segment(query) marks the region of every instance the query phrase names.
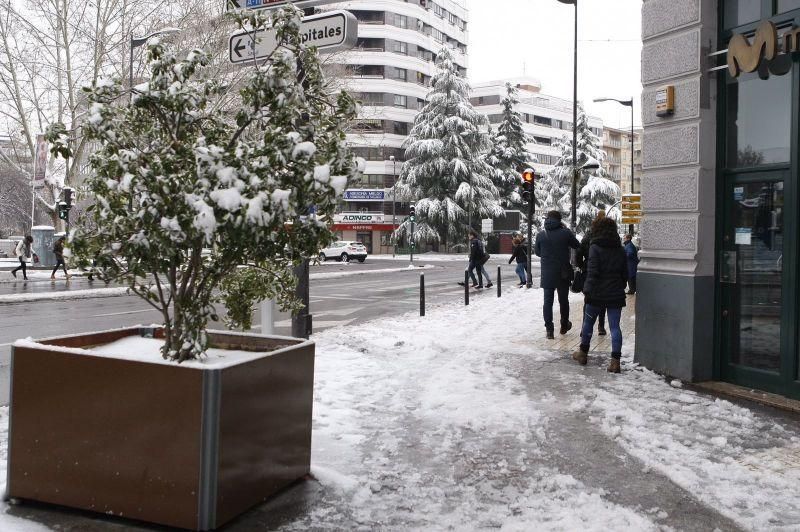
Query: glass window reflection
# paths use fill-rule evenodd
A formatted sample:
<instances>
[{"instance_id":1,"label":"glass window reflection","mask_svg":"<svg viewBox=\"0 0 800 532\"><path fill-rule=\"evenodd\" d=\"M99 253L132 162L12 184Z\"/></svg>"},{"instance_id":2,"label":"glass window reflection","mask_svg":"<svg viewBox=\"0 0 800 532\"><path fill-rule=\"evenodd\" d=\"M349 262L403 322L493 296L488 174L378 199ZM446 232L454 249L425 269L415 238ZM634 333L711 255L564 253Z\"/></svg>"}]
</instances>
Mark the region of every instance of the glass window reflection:
<instances>
[{"instance_id":1,"label":"glass window reflection","mask_svg":"<svg viewBox=\"0 0 800 532\"><path fill-rule=\"evenodd\" d=\"M754 73L741 75L738 79L729 79L727 95L727 164L729 168L741 168L788 162L790 158L791 116L791 75L778 76L772 75L768 80L762 80Z\"/></svg>"},{"instance_id":2,"label":"glass window reflection","mask_svg":"<svg viewBox=\"0 0 800 532\"><path fill-rule=\"evenodd\" d=\"M724 20L726 28L733 28L745 24L757 21L761 19L761 0L724 0Z\"/></svg>"},{"instance_id":3,"label":"glass window reflection","mask_svg":"<svg viewBox=\"0 0 800 532\"><path fill-rule=\"evenodd\" d=\"M792 10L800 8L800 0L778 0L777 6L778 8L778 13L783 13Z\"/></svg>"}]
</instances>

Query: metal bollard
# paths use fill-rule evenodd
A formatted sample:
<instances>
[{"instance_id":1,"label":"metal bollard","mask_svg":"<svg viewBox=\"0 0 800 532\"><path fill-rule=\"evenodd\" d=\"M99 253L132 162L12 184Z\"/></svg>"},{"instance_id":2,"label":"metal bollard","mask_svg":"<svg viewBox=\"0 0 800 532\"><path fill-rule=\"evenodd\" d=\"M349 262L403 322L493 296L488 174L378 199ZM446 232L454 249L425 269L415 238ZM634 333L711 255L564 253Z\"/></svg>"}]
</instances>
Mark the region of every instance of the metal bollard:
<instances>
[{"instance_id":1,"label":"metal bollard","mask_svg":"<svg viewBox=\"0 0 800 532\"><path fill-rule=\"evenodd\" d=\"M420 316L425 316L425 288L424 273L420 273Z\"/></svg>"},{"instance_id":2,"label":"metal bollard","mask_svg":"<svg viewBox=\"0 0 800 532\"><path fill-rule=\"evenodd\" d=\"M501 266L497 266L497 297L500 298L501 296Z\"/></svg>"},{"instance_id":3,"label":"metal bollard","mask_svg":"<svg viewBox=\"0 0 800 532\"><path fill-rule=\"evenodd\" d=\"M464 292L465 306L469 306L469 275L468 270L465 270L464 281Z\"/></svg>"}]
</instances>

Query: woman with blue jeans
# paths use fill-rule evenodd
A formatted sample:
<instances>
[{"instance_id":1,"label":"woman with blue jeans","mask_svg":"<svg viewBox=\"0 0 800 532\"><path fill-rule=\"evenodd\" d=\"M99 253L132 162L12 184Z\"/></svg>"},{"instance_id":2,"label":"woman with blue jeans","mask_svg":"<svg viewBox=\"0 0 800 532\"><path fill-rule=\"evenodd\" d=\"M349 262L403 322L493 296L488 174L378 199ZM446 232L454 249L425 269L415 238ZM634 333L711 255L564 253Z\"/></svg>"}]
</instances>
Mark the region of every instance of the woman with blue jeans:
<instances>
[{"instance_id":1,"label":"woman with blue jeans","mask_svg":"<svg viewBox=\"0 0 800 532\"><path fill-rule=\"evenodd\" d=\"M512 254L509 260L509 264L516 259L516 273L520 280L519 286L523 286L527 284L527 250L523 242L524 240L521 236L517 235L512 240Z\"/></svg>"},{"instance_id":2,"label":"woman with blue jeans","mask_svg":"<svg viewBox=\"0 0 800 532\"><path fill-rule=\"evenodd\" d=\"M599 218L592 225L592 236L587 263L587 275L584 285L585 305L580 347L572 356L582 365L586 365L594 326L599 314L605 309L611 334L612 345L611 360L607 371L614 373L621 373L620 363L622 344L622 335L620 323L622 309L625 305L625 290L628 276L626 256L617 229L617 223L612 218Z\"/></svg>"}]
</instances>

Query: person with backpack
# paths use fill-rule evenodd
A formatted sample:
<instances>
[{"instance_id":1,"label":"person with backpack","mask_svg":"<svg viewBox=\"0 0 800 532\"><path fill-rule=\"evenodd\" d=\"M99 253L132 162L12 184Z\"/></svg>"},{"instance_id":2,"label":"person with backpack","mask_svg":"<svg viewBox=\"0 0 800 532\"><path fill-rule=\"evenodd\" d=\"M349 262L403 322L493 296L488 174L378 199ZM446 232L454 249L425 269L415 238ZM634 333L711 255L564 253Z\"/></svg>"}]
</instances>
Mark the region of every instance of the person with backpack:
<instances>
[{"instance_id":1,"label":"person with backpack","mask_svg":"<svg viewBox=\"0 0 800 532\"><path fill-rule=\"evenodd\" d=\"M484 266L490 256L485 252L485 248L476 231L469 230L470 248L469 263L468 267L469 275L472 280L472 288L484 288L483 279L487 280L486 289L493 286L491 279ZM475 270L477 270L478 278L475 277ZM459 282L459 285L463 285L463 282Z\"/></svg>"},{"instance_id":2,"label":"person with backpack","mask_svg":"<svg viewBox=\"0 0 800 532\"><path fill-rule=\"evenodd\" d=\"M540 257L541 271L540 286L543 290L544 294L543 316L548 339L554 339L553 306L556 292L557 292L560 310L561 324L560 334L565 334L573 327L569 317L569 288L574 275L574 271L570 263L570 248L575 249L579 248L579 243L572 231L563 225L560 211L548 211L544 225L544 229L537 234L534 249L536 255Z\"/></svg>"},{"instance_id":3,"label":"person with backpack","mask_svg":"<svg viewBox=\"0 0 800 532\"><path fill-rule=\"evenodd\" d=\"M527 254L528 252L524 243L524 238L520 235L515 235L512 241L512 253L508 262L510 265L512 261L516 259L516 273L520 280L519 287L527 285Z\"/></svg>"},{"instance_id":4,"label":"person with backpack","mask_svg":"<svg viewBox=\"0 0 800 532\"><path fill-rule=\"evenodd\" d=\"M36 255L32 247L33 239L31 235L26 235L23 240L19 241L15 249L15 253L21 265L10 272L16 279L16 271L22 270L24 280L28 280L27 275L27 262L32 261Z\"/></svg>"},{"instance_id":5,"label":"person with backpack","mask_svg":"<svg viewBox=\"0 0 800 532\"><path fill-rule=\"evenodd\" d=\"M627 294L632 295L636 294L636 278L639 260L637 247L632 243L632 234L626 234L624 238L624 248L627 260L628 274L628 289Z\"/></svg>"},{"instance_id":6,"label":"person with backpack","mask_svg":"<svg viewBox=\"0 0 800 532\"><path fill-rule=\"evenodd\" d=\"M56 264L53 270L51 275L51 279L54 280L55 278L55 274L60 266L62 267L65 274L67 280L69 280L71 276L68 273L65 265L64 252L64 246L66 238L64 236L60 236L56 241L53 248L53 251L56 258Z\"/></svg>"},{"instance_id":7,"label":"person with backpack","mask_svg":"<svg viewBox=\"0 0 800 532\"><path fill-rule=\"evenodd\" d=\"M576 265L581 271L585 278L589 253L592 237L592 230L591 226L586 232L581 240L581 244L576 255ZM598 335L604 336L608 333L605 328L606 316L606 312L603 308L598 317ZM593 222L605 217L605 211L600 210L596 216Z\"/></svg>"},{"instance_id":8,"label":"person with backpack","mask_svg":"<svg viewBox=\"0 0 800 532\"><path fill-rule=\"evenodd\" d=\"M594 220L592 231L592 237L587 264L587 276L584 284L585 308L579 349L573 353L573 359L586 366L594 325L602 309L606 311L611 335L612 345L611 360L608 367L608 372L621 373L620 361L623 337L620 326L622 308L626 305L625 289L628 276L627 259L617 229L617 224L613 219L605 217Z\"/></svg>"}]
</instances>

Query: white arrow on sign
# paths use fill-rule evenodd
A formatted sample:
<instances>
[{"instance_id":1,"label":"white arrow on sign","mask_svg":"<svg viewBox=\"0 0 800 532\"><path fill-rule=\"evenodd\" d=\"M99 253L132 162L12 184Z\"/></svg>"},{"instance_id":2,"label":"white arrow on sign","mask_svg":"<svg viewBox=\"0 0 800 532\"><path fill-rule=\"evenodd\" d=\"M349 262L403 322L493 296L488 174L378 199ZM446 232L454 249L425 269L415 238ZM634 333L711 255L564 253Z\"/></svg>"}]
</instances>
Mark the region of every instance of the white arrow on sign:
<instances>
[{"instance_id":1,"label":"white arrow on sign","mask_svg":"<svg viewBox=\"0 0 800 532\"><path fill-rule=\"evenodd\" d=\"M339 10L306 17L302 19L299 29L303 44L316 47L321 53L329 53L334 51L348 49L354 47L357 41L358 31L358 21L352 13L345 11ZM276 29L266 29L253 32L242 32L232 35L229 39L229 56L231 63L236 64L258 61L267 57L275 51L279 45Z\"/></svg>"},{"instance_id":2,"label":"white arrow on sign","mask_svg":"<svg viewBox=\"0 0 800 532\"><path fill-rule=\"evenodd\" d=\"M292 4L301 9L316 6L333 3L340 0L227 0L226 6L228 11L239 9L259 10L264 9L272 9Z\"/></svg>"}]
</instances>

